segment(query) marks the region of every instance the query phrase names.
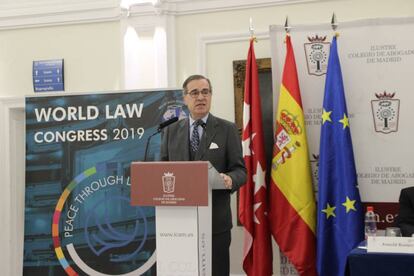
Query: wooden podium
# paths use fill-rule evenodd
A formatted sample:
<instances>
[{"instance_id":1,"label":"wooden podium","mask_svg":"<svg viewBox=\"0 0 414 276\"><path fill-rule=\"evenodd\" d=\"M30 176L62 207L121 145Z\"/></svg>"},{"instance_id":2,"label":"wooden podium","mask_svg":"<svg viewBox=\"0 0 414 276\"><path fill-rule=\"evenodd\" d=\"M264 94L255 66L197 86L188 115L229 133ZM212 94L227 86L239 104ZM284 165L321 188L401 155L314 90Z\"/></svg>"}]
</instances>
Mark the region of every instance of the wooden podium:
<instances>
[{"instance_id":1,"label":"wooden podium","mask_svg":"<svg viewBox=\"0 0 414 276\"><path fill-rule=\"evenodd\" d=\"M173 162L132 162L131 167L131 205L142 206L156 206L156 241L157 275L162 276L192 276L196 275L211 276L211 255L212 233L211 190L216 189L225 189L223 179L212 165L206 161L187 161Z\"/></svg>"}]
</instances>

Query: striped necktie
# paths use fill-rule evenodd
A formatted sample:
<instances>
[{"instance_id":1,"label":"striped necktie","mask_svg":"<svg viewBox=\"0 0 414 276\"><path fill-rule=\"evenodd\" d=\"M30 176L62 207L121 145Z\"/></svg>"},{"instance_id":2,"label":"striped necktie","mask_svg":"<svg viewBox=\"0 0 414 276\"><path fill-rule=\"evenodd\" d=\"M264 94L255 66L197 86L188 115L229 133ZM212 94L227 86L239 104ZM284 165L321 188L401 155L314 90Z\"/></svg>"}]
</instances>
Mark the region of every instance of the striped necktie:
<instances>
[{"instance_id":1,"label":"striped necktie","mask_svg":"<svg viewBox=\"0 0 414 276\"><path fill-rule=\"evenodd\" d=\"M198 126L202 124L202 121L200 120L198 120L193 123L193 129L191 137L190 146L191 144L191 149L194 153L198 151L199 146L200 142L200 139L198 130Z\"/></svg>"}]
</instances>

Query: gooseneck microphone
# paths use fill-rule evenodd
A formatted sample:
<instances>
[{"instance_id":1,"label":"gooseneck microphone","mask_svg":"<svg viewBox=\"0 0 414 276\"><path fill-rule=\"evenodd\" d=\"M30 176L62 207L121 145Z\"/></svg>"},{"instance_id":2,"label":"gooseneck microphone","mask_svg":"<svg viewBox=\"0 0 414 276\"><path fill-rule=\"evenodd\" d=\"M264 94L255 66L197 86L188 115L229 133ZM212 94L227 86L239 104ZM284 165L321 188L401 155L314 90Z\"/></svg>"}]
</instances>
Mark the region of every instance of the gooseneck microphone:
<instances>
[{"instance_id":1,"label":"gooseneck microphone","mask_svg":"<svg viewBox=\"0 0 414 276\"><path fill-rule=\"evenodd\" d=\"M162 131L162 129L175 122L178 121L179 118L177 117L173 117L159 124L157 131L150 135L147 139L146 148L145 146L144 162L148 160L147 159L149 145L151 138Z\"/></svg>"},{"instance_id":2,"label":"gooseneck microphone","mask_svg":"<svg viewBox=\"0 0 414 276\"><path fill-rule=\"evenodd\" d=\"M174 117L169 119L168 120L161 123L160 123L156 133L159 133L162 129L171 124L177 121L178 121L178 117Z\"/></svg>"}]
</instances>

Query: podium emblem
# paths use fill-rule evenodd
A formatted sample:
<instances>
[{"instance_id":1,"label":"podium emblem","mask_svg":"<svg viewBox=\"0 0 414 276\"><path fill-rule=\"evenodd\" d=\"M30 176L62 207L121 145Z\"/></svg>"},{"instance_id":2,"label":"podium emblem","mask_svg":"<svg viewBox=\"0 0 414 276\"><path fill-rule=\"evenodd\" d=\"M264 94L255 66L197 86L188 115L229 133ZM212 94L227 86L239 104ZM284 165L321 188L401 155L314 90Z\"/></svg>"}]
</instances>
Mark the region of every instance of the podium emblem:
<instances>
[{"instance_id":1,"label":"podium emblem","mask_svg":"<svg viewBox=\"0 0 414 276\"><path fill-rule=\"evenodd\" d=\"M163 189L164 193L173 193L175 189L175 177L173 173L167 172L168 173L164 173L163 177L162 175Z\"/></svg>"}]
</instances>

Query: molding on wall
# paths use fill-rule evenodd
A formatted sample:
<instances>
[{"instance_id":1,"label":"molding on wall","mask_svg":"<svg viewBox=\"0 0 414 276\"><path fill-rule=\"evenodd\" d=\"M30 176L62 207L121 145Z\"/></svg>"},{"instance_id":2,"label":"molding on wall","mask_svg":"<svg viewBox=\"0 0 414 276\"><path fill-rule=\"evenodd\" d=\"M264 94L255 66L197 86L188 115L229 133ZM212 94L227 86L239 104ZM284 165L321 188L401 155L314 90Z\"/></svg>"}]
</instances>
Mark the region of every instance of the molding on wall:
<instances>
[{"instance_id":1,"label":"molding on wall","mask_svg":"<svg viewBox=\"0 0 414 276\"><path fill-rule=\"evenodd\" d=\"M101 22L119 20L121 16L121 9L118 0L88 0L82 1L78 0L70 1L49 0L39 1L24 0L16 3L12 2L5 4L0 4L0 30L49 26L84 23L97 22Z\"/></svg>"},{"instance_id":2,"label":"molding on wall","mask_svg":"<svg viewBox=\"0 0 414 276\"><path fill-rule=\"evenodd\" d=\"M257 8L273 6L313 2L328 1L330 0L159 0L157 4L154 5L146 3L134 5L130 7L130 15L135 16L143 15L149 13L164 14L183 15L203 13L218 12L236 10Z\"/></svg>"},{"instance_id":3,"label":"molding on wall","mask_svg":"<svg viewBox=\"0 0 414 276\"><path fill-rule=\"evenodd\" d=\"M184 15L227 11L257 8L281 5L327 1L336 1L334 0L159 0L155 4L149 3L134 4L127 9L121 7L121 0L74 0L70 1L52 0L33 1L33 0L8 1L1 3L5 1L0 0L0 30L60 25L99 22L117 21L124 17L136 17L160 15Z\"/></svg>"},{"instance_id":4,"label":"molding on wall","mask_svg":"<svg viewBox=\"0 0 414 276\"><path fill-rule=\"evenodd\" d=\"M0 133L0 156L3 156L0 160L0 174L2 177L2 184L0 196L0 219L6 227L2 227L2 235L0 235L0 243L2 246L0 253L0 263L3 275L21 275L22 271L21 262L20 258L22 257L23 251L22 245L23 241L24 229L20 229L17 226L22 224L23 217L12 217L18 212L24 214L24 210L21 210L22 206L16 206L22 201L17 198L18 185L22 185L22 183L18 183L16 174L17 170L16 166L18 159L16 148L18 145L13 137L17 131L14 129L18 126L15 121L15 114L19 112L24 112L24 97L0 98L0 114L2 131Z\"/></svg>"},{"instance_id":5,"label":"molding on wall","mask_svg":"<svg viewBox=\"0 0 414 276\"><path fill-rule=\"evenodd\" d=\"M207 68L207 47L210 45L245 41L247 43L250 37L250 35L246 32L241 32L239 33L226 33L216 34L200 35L197 39L197 46L198 50L197 59L197 72L203 75L208 75ZM257 40L269 40L269 31L255 31L255 36Z\"/></svg>"}]
</instances>

